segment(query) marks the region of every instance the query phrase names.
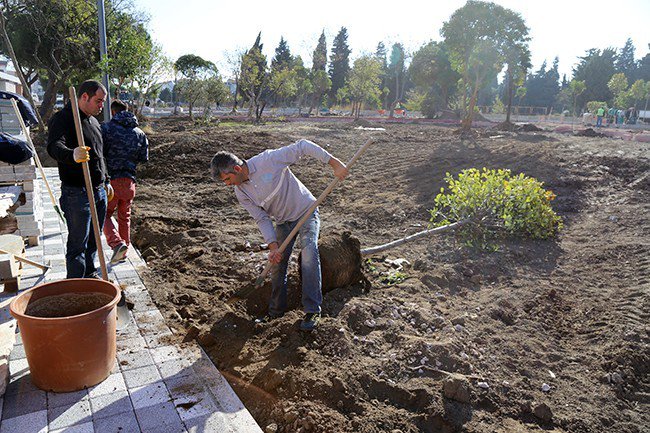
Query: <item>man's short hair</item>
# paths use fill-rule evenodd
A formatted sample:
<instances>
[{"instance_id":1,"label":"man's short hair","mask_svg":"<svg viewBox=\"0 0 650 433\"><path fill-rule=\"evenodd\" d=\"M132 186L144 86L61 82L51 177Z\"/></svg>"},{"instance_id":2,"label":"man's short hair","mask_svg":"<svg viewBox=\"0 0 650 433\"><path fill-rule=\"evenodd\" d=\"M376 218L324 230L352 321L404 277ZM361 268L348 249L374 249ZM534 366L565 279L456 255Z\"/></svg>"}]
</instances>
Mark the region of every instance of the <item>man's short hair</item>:
<instances>
[{"instance_id":1,"label":"man's short hair","mask_svg":"<svg viewBox=\"0 0 650 433\"><path fill-rule=\"evenodd\" d=\"M95 80L87 80L82 83L79 88L78 93L78 98L80 98L84 93L88 94L89 98L91 98L96 94L97 90L101 89L105 95L107 93L106 88L99 82Z\"/></svg>"},{"instance_id":2,"label":"man's short hair","mask_svg":"<svg viewBox=\"0 0 650 433\"><path fill-rule=\"evenodd\" d=\"M117 99L112 101L110 109L116 112L120 112L128 110L129 108L128 104L121 100Z\"/></svg>"},{"instance_id":3,"label":"man's short hair","mask_svg":"<svg viewBox=\"0 0 650 433\"><path fill-rule=\"evenodd\" d=\"M234 166L238 165L243 166L245 162L231 152L220 151L215 154L211 161L211 166L210 164L212 178L216 180L220 180L220 175L223 174L234 173Z\"/></svg>"}]
</instances>

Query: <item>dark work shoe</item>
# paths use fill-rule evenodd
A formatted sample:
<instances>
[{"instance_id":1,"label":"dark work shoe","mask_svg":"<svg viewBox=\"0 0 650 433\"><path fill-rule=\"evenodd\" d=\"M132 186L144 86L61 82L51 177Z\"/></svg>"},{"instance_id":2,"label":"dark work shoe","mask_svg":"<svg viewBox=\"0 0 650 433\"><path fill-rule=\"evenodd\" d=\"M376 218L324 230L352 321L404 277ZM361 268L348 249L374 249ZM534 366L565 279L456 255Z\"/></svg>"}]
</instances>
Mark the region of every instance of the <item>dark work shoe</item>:
<instances>
[{"instance_id":1,"label":"dark work shoe","mask_svg":"<svg viewBox=\"0 0 650 433\"><path fill-rule=\"evenodd\" d=\"M277 314L279 315L271 314L267 314L261 317L255 318L254 323L257 324L264 324L269 323L277 319L281 318L284 314Z\"/></svg>"},{"instance_id":2,"label":"dark work shoe","mask_svg":"<svg viewBox=\"0 0 650 433\"><path fill-rule=\"evenodd\" d=\"M307 313L304 318L300 325L300 329L304 331L312 331L317 327L321 317L321 313Z\"/></svg>"}]
</instances>

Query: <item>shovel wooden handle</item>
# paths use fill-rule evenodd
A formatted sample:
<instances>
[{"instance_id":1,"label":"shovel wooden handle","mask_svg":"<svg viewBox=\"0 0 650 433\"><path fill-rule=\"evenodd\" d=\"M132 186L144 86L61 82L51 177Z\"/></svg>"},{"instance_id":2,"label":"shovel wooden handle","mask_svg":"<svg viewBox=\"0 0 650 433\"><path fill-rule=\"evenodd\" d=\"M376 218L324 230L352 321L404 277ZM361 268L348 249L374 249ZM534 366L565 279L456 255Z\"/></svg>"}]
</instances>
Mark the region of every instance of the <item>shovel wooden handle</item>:
<instances>
[{"instance_id":1,"label":"shovel wooden handle","mask_svg":"<svg viewBox=\"0 0 650 433\"><path fill-rule=\"evenodd\" d=\"M101 240L101 229L99 225L96 207L88 162L83 162L82 167L90 208L91 217L97 249L102 276L104 280L109 281ZM79 112L76 92L74 86L69 86L69 95L72 108L77 139L79 147L85 146L84 141L80 116Z\"/></svg>"},{"instance_id":2,"label":"shovel wooden handle","mask_svg":"<svg viewBox=\"0 0 650 433\"><path fill-rule=\"evenodd\" d=\"M319 205L323 202L328 195L340 181L340 178L335 178L305 213L301 218L293 229L279 247L278 250L281 254L285 250L287 246L300 229L305 222ZM364 144L354 155L348 162L346 166L349 170L372 143L374 139L368 139ZM255 287L258 287L262 285L271 268L272 263L268 261L263 271L255 282Z\"/></svg>"}]
</instances>

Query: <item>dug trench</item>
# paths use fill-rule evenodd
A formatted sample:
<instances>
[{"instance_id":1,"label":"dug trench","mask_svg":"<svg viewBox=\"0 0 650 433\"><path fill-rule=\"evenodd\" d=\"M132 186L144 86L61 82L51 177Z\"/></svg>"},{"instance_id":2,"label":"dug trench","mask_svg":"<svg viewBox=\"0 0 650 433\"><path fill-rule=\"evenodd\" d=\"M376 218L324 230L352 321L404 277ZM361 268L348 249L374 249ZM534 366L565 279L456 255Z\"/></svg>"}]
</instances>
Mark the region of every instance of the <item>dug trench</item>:
<instances>
[{"instance_id":1,"label":"dug trench","mask_svg":"<svg viewBox=\"0 0 650 433\"><path fill-rule=\"evenodd\" d=\"M479 131L472 139L462 139L453 130L422 124L389 125L344 181L321 206L321 237L349 232L366 248L425 229L446 172L455 174L468 167L508 168L539 179L558 196L552 204L566 225L557 239L542 241L503 237L494 252L469 248L451 234L435 235L362 259L357 284L335 288L324 294L323 319L317 331L306 335L298 330L301 314L297 261L292 261L289 271L291 310L267 326L254 325L252 318L265 311L270 291L269 281L248 299L230 306L225 301L260 274L266 256L256 224L236 201L232 190L209 179L209 161L217 150L229 150L246 158L304 137L316 141L342 160L347 160L369 135L349 123L273 123L259 126L224 122L215 126L195 126L186 119L166 119L152 123L150 162L140 167L134 210L133 240L149 264L144 276L149 292L179 339L196 337L264 430L283 432L515 432L544 430L562 432L641 432L650 424L648 371L650 255L648 212L648 144L597 137L577 137L546 132ZM316 196L331 182L331 169L307 158L291 168Z\"/></svg>"}]
</instances>

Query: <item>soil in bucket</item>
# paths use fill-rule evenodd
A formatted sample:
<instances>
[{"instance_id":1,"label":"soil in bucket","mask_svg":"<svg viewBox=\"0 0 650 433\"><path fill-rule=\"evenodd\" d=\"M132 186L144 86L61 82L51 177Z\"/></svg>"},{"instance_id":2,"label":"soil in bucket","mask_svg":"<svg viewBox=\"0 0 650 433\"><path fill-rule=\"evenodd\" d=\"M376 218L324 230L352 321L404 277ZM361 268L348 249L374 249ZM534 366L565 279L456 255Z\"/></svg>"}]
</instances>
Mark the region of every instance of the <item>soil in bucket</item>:
<instances>
[{"instance_id":1,"label":"soil in bucket","mask_svg":"<svg viewBox=\"0 0 650 433\"><path fill-rule=\"evenodd\" d=\"M96 292L90 292L88 293L67 293L58 295L46 296L28 304L24 314L35 317L47 318L68 317L86 313L100 308L109 303L114 298L108 294Z\"/></svg>"}]
</instances>

